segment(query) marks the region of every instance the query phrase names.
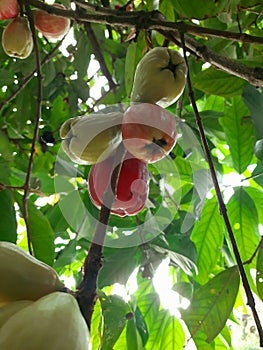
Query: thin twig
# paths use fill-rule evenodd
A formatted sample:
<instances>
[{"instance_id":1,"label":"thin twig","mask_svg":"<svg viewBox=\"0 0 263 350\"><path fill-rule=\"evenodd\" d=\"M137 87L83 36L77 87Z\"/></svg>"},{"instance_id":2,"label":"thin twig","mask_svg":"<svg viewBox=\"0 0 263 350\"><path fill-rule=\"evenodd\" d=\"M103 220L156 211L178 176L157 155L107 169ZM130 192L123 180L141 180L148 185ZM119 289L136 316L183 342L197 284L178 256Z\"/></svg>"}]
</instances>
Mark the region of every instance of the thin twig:
<instances>
[{"instance_id":1,"label":"thin twig","mask_svg":"<svg viewBox=\"0 0 263 350\"><path fill-rule=\"evenodd\" d=\"M244 265L252 263L252 262L255 257L257 253L260 248L263 248L263 237L261 237L260 241L254 252L250 258L242 264L244 264Z\"/></svg>"},{"instance_id":2,"label":"thin twig","mask_svg":"<svg viewBox=\"0 0 263 350\"><path fill-rule=\"evenodd\" d=\"M90 328L92 315L97 297L97 284L98 274L102 266L102 260L103 256L102 254L104 241L105 239L107 227L111 211L111 207L115 199L115 196L118 179L124 157L126 153L123 144L120 144L116 152L112 166L113 171L111 179L103 196L103 201L97 223L89 250L83 265L83 277L81 282L77 289L76 297L83 315L89 328Z\"/></svg>"},{"instance_id":3,"label":"thin twig","mask_svg":"<svg viewBox=\"0 0 263 350\"><path fill-rule=\"evenodd\" d=\"M28 17L33 39L35 56L36 60L36 68L38 84L37 107L34 132L32 142L31 149L27 171L26 177L24 185L24 193L22 201L24 219L27 231L28 249L32 256L31 241L29 224L28 209L28 199L30 192L30 184L31 176L33 165L33 159L34 159L36 143L38 139L39 126L40 122L41 114L42 90L42 84L41 67L40 56L38 48L38 43L34 24L34 20L32 12L29 5L25 5L26 12Z\"/></svg>"},{"instance_id":4,"label":"thin twig","mask_svg":"<svg viewBox=\"0 0 263 350\"><path fill-rule=\"evenodd\" d=\"M195 100L190 77L188 73L187 78L188 92L191 103L195 114L196 120L203 146L205 152L211 175L215 189L221 214L224 220L225 224L231 243L233 251L235 256L245 292L247 297L247 303L250 307L252 311L255 322L258 330L260 341L260 346L263 346L263 331L262 327L255 305L255 301L248 281L238 248L232 229L227 212L218 181L212 158L209 147L204 130L202 122ZM184 57L189 70L188 61L186 53L186 49L184 37L183 32L181 35L181 41L184 53Z\"/></svg>"},{"instance_id":5,"label":"thin twig","mask_svg":"<svg viewBox=\"0 0 263 350\"><path fill-rule=\"evenodd\" d=\"M4 190L19 191L24 191L25 189L24 185L22 186L15 186L7 185L0 183L0 191ZM34 193L40 196L41 197L46 197L46 195L44 193L37 189L34 189L30 188L29 191L29 193Z\"/></svg>"}]
</instances>

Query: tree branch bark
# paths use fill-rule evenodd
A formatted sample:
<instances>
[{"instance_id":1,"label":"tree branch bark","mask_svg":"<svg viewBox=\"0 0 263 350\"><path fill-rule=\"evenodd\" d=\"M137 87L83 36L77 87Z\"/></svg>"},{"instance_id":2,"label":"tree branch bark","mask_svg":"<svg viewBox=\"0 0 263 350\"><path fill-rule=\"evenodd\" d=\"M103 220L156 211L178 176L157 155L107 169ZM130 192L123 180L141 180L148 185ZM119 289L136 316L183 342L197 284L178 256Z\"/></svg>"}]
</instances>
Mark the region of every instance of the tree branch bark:
<instances>
[{"instance_id":1,"label":"tree branch bark","mask_svg":"<svg viewBox=\"0 0 263 350\"><path fill-rule=\"evenodd\" d=\"M171 22L165 21L164 16L157 11L148 12L140 11L119 13L110 9L100 8L94 6L94 13L79 14L75 11L71 10L62 10L46 4L38 0L24 0L25 2L33 5L50 13L68 17L79 23L96 23L121 26L134 27L138 30L157 30L166 37L170 36L178 40L180 37L180 33L187 33L202 37L207 36L217 37L233 41L239 41L239 42L263 45L263 38L240 33L236 33L208 28L199 27L194 25L190 25L183 22ZM205 62L209 62L214 67L246 80L251 84L258 87L263 86L263 68L259 67L249 67L243 64L220 55L205 45L186 35L185 37L186 48L195 52L198 57ZM82 2L78 0L78 4L84 6Z\"/></svg>"},{"instance_id":2,"label":"tree branch bark","mask_svg":"<svg viewBox=\"0 0 263 350\"><path fill-rule=\"evenodd\" d=\"M103 201L99 216L90 247L83 265L83 277L81 282L77 289L76 297L81 310L82 314L85 319L87 324L90 329L92 315L97 298L97 284L98 274L102 266L103 252L103 247L108 223L111 211L111 207L114 202L118 179L122 164L126 152L122 143L121 143L115 154L114 161L111 168L114 169L111 180L103 196ZM103 204L107 202L107 205Z\"/></svg>"}]
</instances>

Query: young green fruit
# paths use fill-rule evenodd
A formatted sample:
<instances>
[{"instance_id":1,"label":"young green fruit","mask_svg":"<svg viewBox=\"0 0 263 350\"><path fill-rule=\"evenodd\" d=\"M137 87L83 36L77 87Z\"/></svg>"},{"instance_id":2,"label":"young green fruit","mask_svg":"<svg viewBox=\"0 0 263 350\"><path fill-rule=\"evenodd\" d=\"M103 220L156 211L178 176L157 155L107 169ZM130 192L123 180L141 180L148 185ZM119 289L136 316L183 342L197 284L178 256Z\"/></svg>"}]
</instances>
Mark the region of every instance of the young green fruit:
<instances>
[{"instance_id":1,"label":"young green fruit","mask_svg":"<svg viewBox=\"0 0 263 350\"><path fill-rule=\"evenodd\" d=\"M9 318L19 311L33 303L33 301L25 300L21 300L17 301L11 302L0 308L0 329L6 323Z\"/></svg>"},{"instance_id":2,"label":"young green fruit","mask_svg":"<svg viewBox=\"0 0 263 350\"><path fill-rule=\"evenodd\" d=\"M83 116L70 119L63 123L60 129L60 137L63 139L62 144L63 149L72 161L81 164L93 164L104 160L110 156L112 152L116 149L122 140L121 131L121 125L123 114L119 112L112 112L110 113L95 113L88 116Z\"/></svg>"},{"instance_id":3,"label":"young green fruit","mask_svg":"<svg viewBox=\"0 0 263 350\"><path fill-rule=\"evenodd\" d=\"M148 196L149 185L148 184L148 168L146 164L140 160L135 158L127 152L120 171L116 190L115 199L111 207L111 213L119 216L134 215L141 211L144 207ZM89 175L88 180L89 192L91 199L95 206L96 206L100 209L103 201L103 196L111 180L113 172L112 166L114 161L114 155L101 162L92 166ZM103 204L107 206L107 202Z\"/></svg>"},{"instance_id":4,"label":"young green fruit","mask_svg":"<svg viewBox=\"0 0 263 350\"><path fill-rule=\"evenodd\" d=\"M2 36L2 45L5 52L8 56L17 58L24 59L28 57L32 51L33 47L33 42L31 30L30 30L27 18L23 17L17 17L11 21L4 30Z\"/></svg>"},{"instance_id":5,"label":"young green fruit","mask_svg":"<svg viewBox=\"0 0 263 350\"><path fill-rule=\"evenodd\" d=\"M1 283L0 292L0 302L3 302L19 300L36 300L45 295L62 289L63 285L60 281L56 271L49 266L38 260L25 252L25 251L14 244L9 242L0 242L0 279Z\"/></svg>"},{"instance_id":6,"label":"young green fruit","mask_svg":"<svg viewBox=\"0 0 263 350\"><path fill-rule=\"evenodd\" d=\"M254 153L259 160L263 161L263 139L259 139L261 140L257 140L257 142L255 144L254 149Z\"/></svg>"},{"instance_id":7,"label":"young green fruit","mask_svg":"<svg viewBox=\"0 0 263 350\"><path fill-rule=\"evenodd\" d=\"M143 102L157 104L164 108L165 108L175 102L181 95L185 87L187 74L187 67L184 58L176 51L163 47L156 47L146 53L137 66L135 73L131 97L131 102Z\"/></svg>"},{"instance_id":8,"label":"young green fruit","mask_svg":"<svg viewBox=\"0 0 263 350\"><path fill-rule=\"evenodd\" d=\"M58 292L54 292L40 299L16 313L11 317L7 321L0 330L0 349L3 350L63 350L87 350L89 347L89 332L87 326L78 306L77 302L73 296L69 294Z\"/></svg>"}]
</instances>

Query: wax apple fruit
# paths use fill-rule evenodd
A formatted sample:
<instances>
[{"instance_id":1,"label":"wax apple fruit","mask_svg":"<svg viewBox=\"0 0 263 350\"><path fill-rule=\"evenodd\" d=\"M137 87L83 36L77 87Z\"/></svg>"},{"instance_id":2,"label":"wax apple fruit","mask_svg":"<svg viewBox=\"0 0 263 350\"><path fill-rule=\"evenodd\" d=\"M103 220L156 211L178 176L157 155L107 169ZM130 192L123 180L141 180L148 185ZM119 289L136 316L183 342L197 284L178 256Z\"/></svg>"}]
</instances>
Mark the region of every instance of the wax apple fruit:
<instances>
[{"instance_id":1,"label":"wax apple fruit","mask_svg":"<svg viewBox=\"0 0 263 350\"><path fill-rule=\"evenodd\" d=\"M8 319L21 310L26 307L32 304L33 302L34 301L24 300L21 300L17 301L11 302L0 308L0 329L6 323Z\"/></svg>"},{"instance_id":2,"label":"wax apple fruit","mask_svg":"<svg viewBox=\"0 0 263 350\"><path fill-rule=\"evenodd\" d=\"M177 139L177 133L175 117L163 108L157 105L146 103L132 105L125 111L122 124L122 135L125 148L134 156L139 159L148 163L153 163L165 157L171 151L175 144Z\"/></svg>"},{"instance_id":3,"label":"wax apple fruit","mask_svg":"<svg viewBox=\"0 0 263 350\"><path fill-rule=\"evenodd\" d=\"M138 159L135 158L127 152L121 168L117 184L115 200L111 208L111 212L119 216L134 215L143 209L148 195L148 169L146 164ZM94 204L100 209L103 200L103 196L111 179L113 170L112 167L114 160L114 156L112 156L100 163L93 165L91 168L88 179L88 185L90 196ZM107 206L107 202L103 204Z\"/></svg>"},{"instance_id":4,"label":"wax apple fruit","mask_svg":"<svg viewBox=\"0 0 263 350\"><path fill-rule=\"evenodd\" d=\"M0 349L3 350L63 350L87 350L89 347L89 331L84 319L80 311L77 301L72 295L66 293L56 292L41 298L35 302L16 313L11 317L7 321L0 330Z\"/></svg>"},{"instance_id":5,"label":"wax apple fruit","mask_svg":"<svg viewBox=\"0 0 263 350\"><path fill-rule=\"evenodd\" d=\"M36 29L42 33L45 37L53 39L58 39L65 35L69 30L70 26L70 19L65 17L59 16L52 14L50 14L42 10L34 10L34 22ZM64 9L66 8L63 5L59 4L54 4L53 6L57 8Z\"/></svg>"},{"instance_id":6,"label":"wax apple fruit","mask_svg":"<svg viewBox=\"0 0 263 350\"><path fill-rule=\"evenodd\" d=\"M17 16L19 12L18 11L18 4L17 0L1 0L0 3L0 20L4 20L13 18Z\"/></svg>"},{"instance_id":7,"label":"wax apple fruit","mask_svg":"<svg viewBox=\"0 0 263 350\"><path fill-rule=\"evenodd\" d=\"M111 112L109 113L96 113L80 117L72 118L63 123L60 130L60 135L63 140L62 145L64 151L69 156L71 160L79 164L93 164L106 159L115 150L122 140L121 131L121 126L123 114L119 112Z\"/></svg>"},{"instance_id":8,"label":"wax apple fruit","mask_svg":"<svg viewBox=\"0 0 263 350\"><path fill-rule=\"evenodd\" d=\"M187 72L187 67L184 59L177 51L169 49L165 47L156 47L146 53L137 66L135 73L131 97L131 102L144 102L157 104L165 108L175 102L181 95L185 87Z\"/></svg>"},{"instance_id":9,"label":"wax apple fruit","mask_svg":"<svg viewBox=\"0 0 263 350\"><path fill-rule=\"evenodd\" d=\"M5 52L8 56L17 58L24 59L28 57L32 51L33 47L33 42L31 30L30 30L27 18L23 17L17 17L10 22L4 30L2 36L2 45Z\"/></svg>"},{"instance_id":10,"label":"wax apple fruit","mask_svg":"<svg viewBox=\"0 0 263 350\"><path fill-rule=\"evenodd\" d=\"M63 288L63 284L61 283L57 274L51 267L36 259L14 244L9 242L0 242L0 279L1 283L0 292L0 302L3 302L19 300L35 300L45 295Z\"/></svg>"}]
</instances>

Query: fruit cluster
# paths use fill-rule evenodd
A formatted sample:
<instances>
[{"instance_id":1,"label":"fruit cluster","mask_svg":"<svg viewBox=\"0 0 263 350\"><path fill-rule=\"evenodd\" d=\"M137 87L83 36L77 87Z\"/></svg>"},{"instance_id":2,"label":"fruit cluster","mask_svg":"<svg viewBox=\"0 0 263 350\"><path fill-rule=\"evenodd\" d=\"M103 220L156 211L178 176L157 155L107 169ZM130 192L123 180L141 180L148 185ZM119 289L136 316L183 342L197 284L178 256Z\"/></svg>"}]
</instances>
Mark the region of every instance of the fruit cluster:
<instances>
[{"instance_id":1,"label":"fruit cluster","mask_svg":"<svg viewBox=\"0 0 263 350\"><path fill-rule=\"evenodd\" d=\"M55 271L49 266L39 261L14 244L7 242L0 242L0 278L1 282L0 289L0 350L42 350L46 349L53 350L61 349L70 350L74 349L83 350L88 349L89 339L89 332L76 300L73 296L62 291L64 287Z\"/></svg>"},{"instance_id":2,"label":"fruit cluster","mask_svg":"<svg viewBox=\"0 0 263 350\"><path fill-rule=\"evenodd\" d=\"M148 195L149 180L147 163L153 163L165 157L173 148L177 139L176 122L174 116L165 109L179 98L183 91L186 83L187 67L183 57L176 51L163 47L158 47L149 51L142 59L137 66L131 95L131 103L128 109L123 113L119 112L97 113L69 119L61 126L60 133L63 148L71 160L79 164L92 164L88 178L89 194L96 207L101 208L102 202L107 206L107 199L103 197L108 190L108 184L112 182L113 175L116 169L113 168L117 148L122 141L127 152L122 163L116 188L115 200L111 206L111 212L116 215L123 216L136 214L144 208Z\"/></svg>"},{"instance_id":3,"label":"fruit cluster","mask_svg":"<svg viewBox=\"0 0 263 350\"><path fill-rule=\"evenodd\" d=\"M8 56L23 59L27 58L31 54L33 47L33 42L32 35L27 17L19 15L19 6L17 0L1 0L0 5L0 20L11 20L4 29L2 36L2 45L5 52ZM50 14L41 10L37 9L33 10L34 22L35 28L47 38L58 39L67 33L70 27L70 20L67 18ZM61 9L65 9L64 5L54 4L53 6Z\"/></svg>"}]
</instances>

